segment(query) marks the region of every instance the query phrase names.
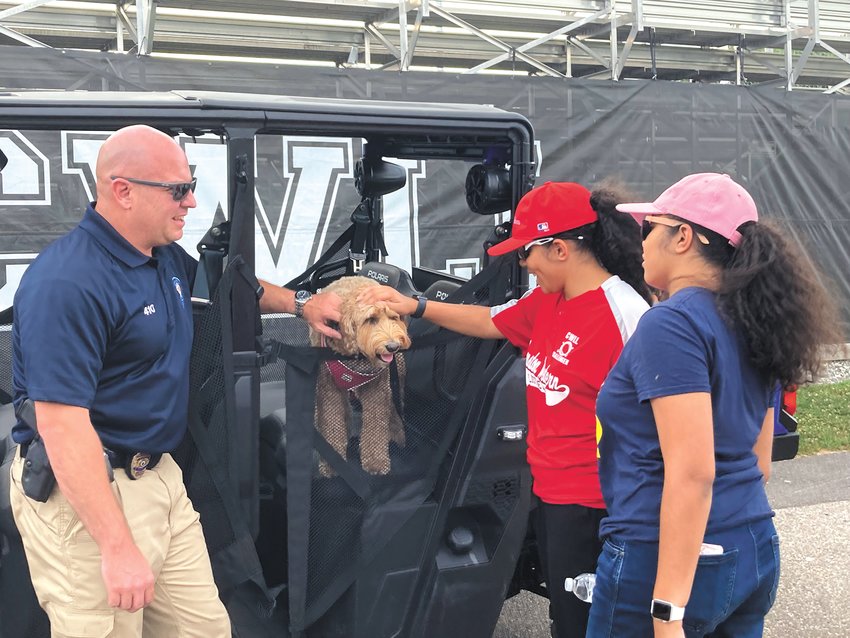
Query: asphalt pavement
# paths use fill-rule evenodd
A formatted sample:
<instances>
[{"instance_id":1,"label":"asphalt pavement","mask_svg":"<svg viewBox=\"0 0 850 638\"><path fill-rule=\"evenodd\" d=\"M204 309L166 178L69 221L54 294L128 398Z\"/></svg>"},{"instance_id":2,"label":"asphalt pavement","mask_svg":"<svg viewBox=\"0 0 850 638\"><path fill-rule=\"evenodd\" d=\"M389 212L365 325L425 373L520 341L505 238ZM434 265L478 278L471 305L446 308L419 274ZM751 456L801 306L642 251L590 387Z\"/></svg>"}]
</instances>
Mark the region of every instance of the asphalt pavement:
<instances>
[{"instance_id":1,"label":"asphalt pavement","mask_svg":"<svg viewBox=\"0 0 850 638\"><path fill-rule=\"evenodd\" d=\"M850 511L850 451L795 458L773 464L772 476L767 489L770 501L776 512L775 522L781 542L781 577L776 602L766 620L765 638L850 638ZM523 592L506 602L493 638L549 638L547 601L533 594Z\"/></svg>"}]
</instances>

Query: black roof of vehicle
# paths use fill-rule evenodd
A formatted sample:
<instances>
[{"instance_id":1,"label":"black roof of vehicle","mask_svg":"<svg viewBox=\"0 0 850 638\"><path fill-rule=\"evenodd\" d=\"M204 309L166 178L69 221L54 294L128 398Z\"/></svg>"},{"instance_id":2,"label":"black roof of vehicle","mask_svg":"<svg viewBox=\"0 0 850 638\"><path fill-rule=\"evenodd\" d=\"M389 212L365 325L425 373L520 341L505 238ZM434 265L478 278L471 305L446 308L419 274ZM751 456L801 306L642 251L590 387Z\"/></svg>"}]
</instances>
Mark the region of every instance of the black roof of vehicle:
<instances>
[{"instance_id":1,"label":"black roof of vehicle","mask_svg":"<svg viewBox=\"0 0 850 638\"><path fill-rule=\"evenodd\" d=\"M25 91L0 93L0 128L43 129L112 130L131 123L145 123L175 133L199 134L205 132L222 133L242 126L295 135L346 135L363 137L400 157L480 157L484 150L499 142L528 143L532 135L531 125L523 115L502 110L491 106L315 98L200 91L142 92L92 92ZM457 152L465 147L471 152Z\"/></svg>"}]
</instances>

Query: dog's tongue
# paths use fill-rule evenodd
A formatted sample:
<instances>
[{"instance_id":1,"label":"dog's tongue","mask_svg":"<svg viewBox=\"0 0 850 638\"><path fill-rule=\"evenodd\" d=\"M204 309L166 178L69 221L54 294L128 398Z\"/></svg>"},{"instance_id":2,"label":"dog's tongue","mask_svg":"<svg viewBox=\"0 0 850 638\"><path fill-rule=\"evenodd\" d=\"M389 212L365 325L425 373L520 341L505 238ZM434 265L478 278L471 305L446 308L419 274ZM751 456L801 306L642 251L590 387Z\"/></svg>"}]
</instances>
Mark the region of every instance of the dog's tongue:
<instances>
[{"instance_id":1,"label":"dog's tongue","mask_svg":"<svg viewBox=\"0 0 850 638\"><path fill-rule=\"evenodd\" d=\"M388 364L392 362L393 360L393 355L388 353L384 353L386 354L381 354L380 357L384 362Z\"/></svg>"}]
</instances>

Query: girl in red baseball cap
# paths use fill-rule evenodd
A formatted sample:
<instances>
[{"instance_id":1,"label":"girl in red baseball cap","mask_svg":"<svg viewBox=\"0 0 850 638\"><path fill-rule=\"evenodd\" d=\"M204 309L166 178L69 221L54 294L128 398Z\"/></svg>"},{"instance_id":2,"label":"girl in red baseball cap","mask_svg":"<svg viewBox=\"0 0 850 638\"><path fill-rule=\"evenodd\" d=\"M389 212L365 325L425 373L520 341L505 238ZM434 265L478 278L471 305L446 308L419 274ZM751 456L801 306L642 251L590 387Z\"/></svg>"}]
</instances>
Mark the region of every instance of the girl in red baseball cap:
<instances>
[{"instance_id":1,"label":"girl in red baseball cap","mask_svg":"<svg viewBox=\"0 0 850 638\"><path fill-rule=\"evenodd\" d=\"M601 187L592 193L577 183L549 182L527 193L518 204L512 224L512 236L488 250L491 255L512 255L535 276L538 285L521 298L496 307L442 303L407 297L387 286L373 287L361 295L362 303L386 303L402 315L422 316L439 325L467 335L485 338L508 338L525 356L528 418L527 455L533 477L533 489L539 500L534 523L543 573L549 594L553 636L560 638L584 638L589 606L564 589L564 580L594 570L601 547L597 530L605 512L597 470L595 401L602 383L647 306L650 297L641 266L639 226L630 218L616 212L614 206L624 199L614 187Z\"/></svg>"}]
</instances>

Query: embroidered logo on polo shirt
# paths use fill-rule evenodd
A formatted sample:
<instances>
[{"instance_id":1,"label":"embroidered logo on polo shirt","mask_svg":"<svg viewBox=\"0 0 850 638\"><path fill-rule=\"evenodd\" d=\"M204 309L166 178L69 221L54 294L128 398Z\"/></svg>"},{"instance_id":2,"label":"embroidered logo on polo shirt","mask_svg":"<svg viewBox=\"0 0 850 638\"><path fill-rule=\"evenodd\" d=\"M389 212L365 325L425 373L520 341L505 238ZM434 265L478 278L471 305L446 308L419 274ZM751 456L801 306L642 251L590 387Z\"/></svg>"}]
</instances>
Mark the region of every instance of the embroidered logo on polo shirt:
<instances>
[{"instance_id":1,"label":"embroidered logo on polo shirt","mask_svg":"<svg viewBox=\"0 0 850 638\"><path fill-rule=\"evenodd\" d=\"M146 316L152 315L156 313L156 310L154 304L149 304L144 307L143 312Z\"/></svg>"},{"instance_id":2,"label":"embroidered logo on polo shirt","mask_svg":"<svg viewBox=\"0 0 850 638\"><path fill-rule=\"evenodd\" d=\"M562 344L557 350L552 352L552 357L556 360L564 365L568 365L570 363L569 356L576 346L578 345L579 337L572 332L568 332Z\"/></svg>"},{"instance_id":3,"label":"embroidered logo on polo shirt","mask_svg":"<svg viewBox=\"0 0 850 638\"><path fill-rule=\"evenodd\" d=\"M570 392L569 386L561 383L559 377L551 372L547 357L540 361L538 354L532 355L528 354L526 358L526 382L527 386L536 388L544 394L546 405L551 407L557 405L567 398Z\"/></svg>"},{"instance_id":4,"label":"embroidered logo on polo shirt","mask_svg":"<svg viewBox=\"0 0 850 638\"><path fill-rule=\"evenodd\" d=\"M177 276L172 277L172 282L176 293L179 299L181 306L181 308L185 306L184 297L182 289L181 281Z\"/></svg>"}]
</instances>

